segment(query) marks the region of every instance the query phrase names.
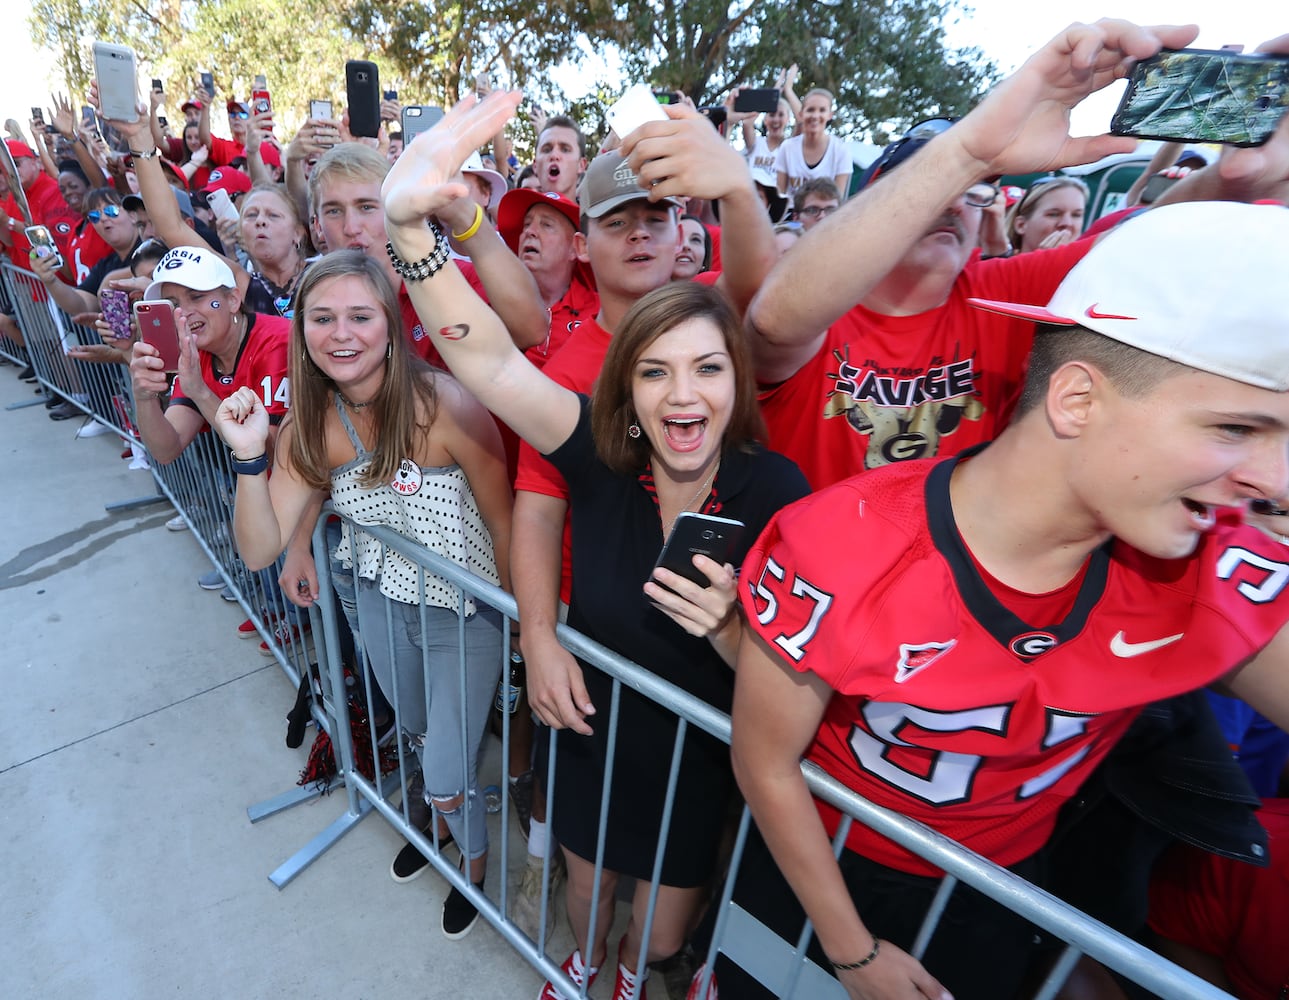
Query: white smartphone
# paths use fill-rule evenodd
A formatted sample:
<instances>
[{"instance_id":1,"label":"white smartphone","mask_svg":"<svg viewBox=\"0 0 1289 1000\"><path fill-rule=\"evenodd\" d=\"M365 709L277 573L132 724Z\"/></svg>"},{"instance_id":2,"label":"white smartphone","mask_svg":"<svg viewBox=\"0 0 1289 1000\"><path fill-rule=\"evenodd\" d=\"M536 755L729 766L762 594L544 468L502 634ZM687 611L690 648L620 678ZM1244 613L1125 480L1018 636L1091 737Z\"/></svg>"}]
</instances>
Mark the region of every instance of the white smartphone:
<instances>
[{"instance_id":1,"label":"white smartphone","mask_svg":"<svg viewBox=\"0 0 1289 1000\"><path fill-rule=\"evenodd\" d=\"M93 57L99 90L100 110L105 118L131 122L138 121L137 73L136 56L132 48L96 40L93 44Z\"/></svg>"},{"instance_id":2,"label":"white smartphone","mask_svg":"<svg viewBox=\"0 0 1289 1000\"><path fill-rule=\"evenodd\" d=\"M228 192L223 189L216 189L209 192L207 196L208 203L216 218L221 218L234 223L240 221L240 214L238 210L232 203Z\"/></svg>"},{"instance_id":3,"label":"white smartphone","mask_svg":"<svg viewBox=\"0 0 1289 1000\"><path fill-rule=\"evenodd\" d=\"M609 125L618 136L623 139L637 128L650 121L660 120L667 121L668 117L651 90L647 85L640 83L629 88L618 101L607 110L606 117Z\"/></svg>"}]
</instances>

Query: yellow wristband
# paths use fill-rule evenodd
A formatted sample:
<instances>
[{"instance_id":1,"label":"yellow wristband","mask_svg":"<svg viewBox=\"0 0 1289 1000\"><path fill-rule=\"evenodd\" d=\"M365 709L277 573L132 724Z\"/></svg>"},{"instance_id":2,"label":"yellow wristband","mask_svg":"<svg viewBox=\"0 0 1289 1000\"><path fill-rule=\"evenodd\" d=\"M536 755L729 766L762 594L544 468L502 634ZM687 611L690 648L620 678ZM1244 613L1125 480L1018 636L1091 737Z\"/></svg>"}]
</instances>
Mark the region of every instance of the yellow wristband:
<instances>
[{"instance_id":1,"label":"yellow wristband","mask_svg":"<svg viewBox=\"0 0 1289 1000\"><path fill-rule=\"evenodd\" d=\"M476 213L472 224L467 230L462 233L451 233L452 239L461 242L467 241L477 233L482 223L484 216L483 208L476 203Z\"/></svg>"}]
</instances>

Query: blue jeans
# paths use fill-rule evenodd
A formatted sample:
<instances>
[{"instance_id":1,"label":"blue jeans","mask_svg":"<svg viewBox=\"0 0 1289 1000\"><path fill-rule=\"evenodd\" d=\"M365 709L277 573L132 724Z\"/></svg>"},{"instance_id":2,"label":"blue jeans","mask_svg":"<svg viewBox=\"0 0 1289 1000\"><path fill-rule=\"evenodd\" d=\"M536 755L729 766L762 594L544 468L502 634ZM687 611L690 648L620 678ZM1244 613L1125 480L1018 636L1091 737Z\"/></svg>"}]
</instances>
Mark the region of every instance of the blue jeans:
<instances>
[{"instance_id":1,"label":"blue jeans","mask_svg":"<svg viewBox=\"0 0 1289 1000\"><path fill-rule=\"evenodd\" d=\"M455 611L433 606L422 607L389 600L379 592L378 583L359 578L357 589L357 612L363 644L376 679L395 708L400 731L408 735L422 766L427 799L433 805L464 795L463 806L441 812L460 849L472 860L487 853L486 807L477 785L477 765L480 747L501 670L502 641L500 612L482 607L465 621L465 647L462 651L458 636L460 619ZM465 660L464 691L459 664L462 654ZM462 744L462 716L465 720L465 739Z\"/></svg>"}]
</instances>

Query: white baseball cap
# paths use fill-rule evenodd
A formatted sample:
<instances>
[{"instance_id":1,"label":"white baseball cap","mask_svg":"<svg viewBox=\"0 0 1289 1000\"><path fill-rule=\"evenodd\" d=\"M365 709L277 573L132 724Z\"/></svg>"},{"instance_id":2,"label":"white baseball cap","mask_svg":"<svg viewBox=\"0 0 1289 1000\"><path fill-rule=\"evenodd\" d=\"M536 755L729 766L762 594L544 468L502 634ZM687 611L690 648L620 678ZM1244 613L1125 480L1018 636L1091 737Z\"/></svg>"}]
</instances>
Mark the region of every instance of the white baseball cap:
<instances>
[{"instance_id":1,"label":"white baseball cap","mask_svg":"<svg viewBox=\"0 0 1289 1000\"><path fill-rule=\"evenodd\" d=\"M236 282L233 273L225 261L212 251L189 246L173 248L163 256L152 273L152 279L144 294L144 300L162 300L161 288L163 284L172 283L197 291L206 291L218 288L236 288Z\"/></svg>"},{"instance_id":2,"label":"white baseball cap","mask_svg":"<svg viewBox=\"0 0 1289 1000\"><path fill-rule=\"evenodd\" d=\"M470 155L462 167L462 172L477 175L486 181L490 187L489 208L495 211L501 199L508 189L507 183L499 172L484 167L480 154L476 151Z\"/></svg>"},{"instance_id":3,"label":"white baseball cap","mask_svg":"<svg viewBox=\"0 0 1289 1000\"><path fill-rule=\"evenodd\" d=\"M1184 203L1149 210L1110 231L1067 275L1046 307L973 298L968 301L977 307L1046 324L1078 326L1190 367L1277 392L1289 391L1289 297L1284 286L1289 270L1289 209L1279 204L1247 204L1221 201Z\"/></svg>"}]
</instances>

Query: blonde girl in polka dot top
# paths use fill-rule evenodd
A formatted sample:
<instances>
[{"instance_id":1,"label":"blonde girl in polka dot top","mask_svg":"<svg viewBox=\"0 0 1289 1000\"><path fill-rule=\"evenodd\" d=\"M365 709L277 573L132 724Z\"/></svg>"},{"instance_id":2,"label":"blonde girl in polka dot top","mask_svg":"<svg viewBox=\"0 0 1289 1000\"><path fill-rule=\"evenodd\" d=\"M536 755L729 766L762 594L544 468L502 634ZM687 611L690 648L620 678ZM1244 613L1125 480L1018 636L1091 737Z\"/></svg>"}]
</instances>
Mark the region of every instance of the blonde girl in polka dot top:
<instances>
[{"instance_id":1,"label":"blonde girl in polka dot top","mask_svg":"<svg viewBox=\"0 0 1289 1000\"><path fill-rule=\"evenodd\" d=\"M359 525L382 525L508 590L510 494L500 436L490 414L447 373L430 368L413 355L402 335L396 295L379 265L355 250L329 254L306 270L299 283L290 350L292 406L279 434L272 478L253 461L265 452L269 423L261 398L251 389L241 389L222 404L215 425L236 458L247 463L239 473L234 523L239 552L252 569L272 565L308 508L329 491L337 509ZM422 762L426 792L469 861L471 881L483 883L488 845L484 805L476 781L478 751L501 666L500 615L474 600L465 605L466 684L463 692L458 673L458 601L449 584L428 575L419 594L415 566L347 525L336 557L355 570L359 624L373 672ZM474 924L474 909L454 888L444 903L443 928L450 938L460 937ZM464 753L460 738L463 713L469 738ZM386 615L393 618L393 646L387 640Z\"/></svg>"}]
</instances>

